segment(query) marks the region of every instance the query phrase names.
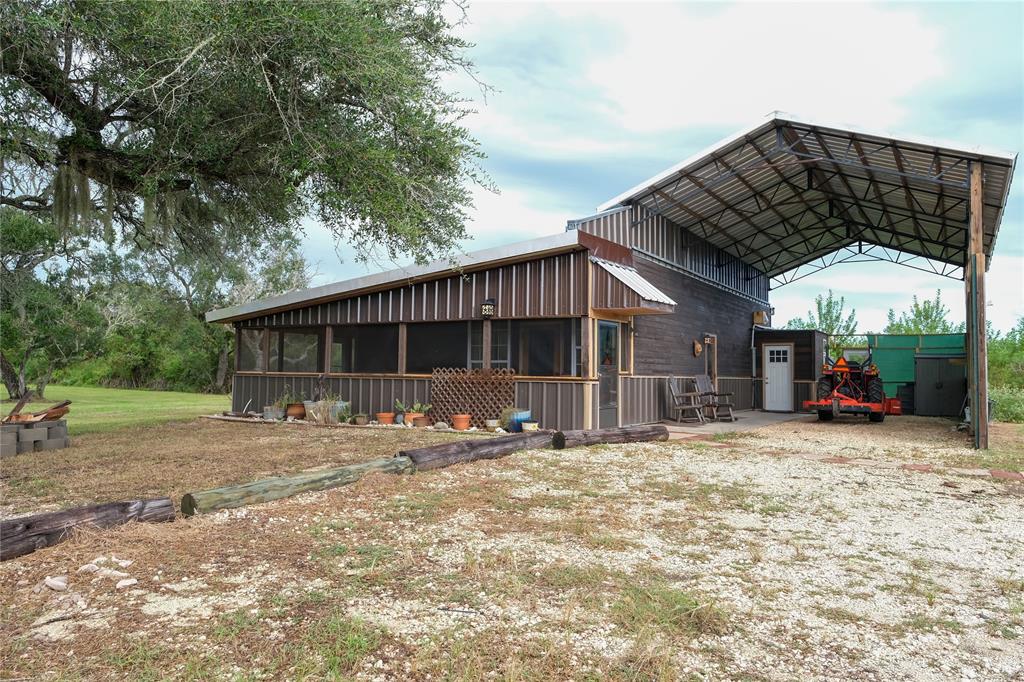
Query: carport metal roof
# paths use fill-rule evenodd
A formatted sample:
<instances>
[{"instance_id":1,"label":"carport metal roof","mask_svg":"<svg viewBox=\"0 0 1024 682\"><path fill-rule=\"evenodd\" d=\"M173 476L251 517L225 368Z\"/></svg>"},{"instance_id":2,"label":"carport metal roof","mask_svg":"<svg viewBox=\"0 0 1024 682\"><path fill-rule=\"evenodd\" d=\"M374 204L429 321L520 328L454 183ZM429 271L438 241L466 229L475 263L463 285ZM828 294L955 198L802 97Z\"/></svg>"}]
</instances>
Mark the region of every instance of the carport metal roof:
<instances>
[{"instance_id":1,"label":"carport metal roof","mask_svg":"<svg viewBox=\"0 0 1024 682\"><path fill-rule=\"evenodd\" d=\"M774 286L780 286L840 262L884 260L963 280L968 248L970 166L975 162L983 164L983 252L990 258L1004 211L1017 154L868 132L844 127L804 121L775 113L765 121L740 132L649 179L600 206L599 210L640 203L654 214L660 214L770 276Z\"/></svg>"}]
</instances>

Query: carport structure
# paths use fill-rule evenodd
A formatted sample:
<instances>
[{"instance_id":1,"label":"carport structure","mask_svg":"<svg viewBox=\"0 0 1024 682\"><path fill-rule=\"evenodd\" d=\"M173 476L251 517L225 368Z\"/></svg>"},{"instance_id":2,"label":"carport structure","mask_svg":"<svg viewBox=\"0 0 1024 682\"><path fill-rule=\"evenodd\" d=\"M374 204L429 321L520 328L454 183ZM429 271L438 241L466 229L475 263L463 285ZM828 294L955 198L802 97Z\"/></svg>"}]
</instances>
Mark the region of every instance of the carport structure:
<instances>
[{"instance_id":1,"label":"carport structure","mask_svg":"<svg viewBox=\"0 0 1024 682\"><path fill-rule=\"evenodd\" d=\"M601 211L640 203L648 216L661 215L741 260L750 268L750 278L766 274L775 288L843 262L886 261L964 281L968 348L968 392L974 444L979 448L988 448L987 353L985 331L985 279L1007 200L1017 154L868 132L773 114L765 121L740 132L653 177L600 206Z\"/></svg>"}]
</instances>

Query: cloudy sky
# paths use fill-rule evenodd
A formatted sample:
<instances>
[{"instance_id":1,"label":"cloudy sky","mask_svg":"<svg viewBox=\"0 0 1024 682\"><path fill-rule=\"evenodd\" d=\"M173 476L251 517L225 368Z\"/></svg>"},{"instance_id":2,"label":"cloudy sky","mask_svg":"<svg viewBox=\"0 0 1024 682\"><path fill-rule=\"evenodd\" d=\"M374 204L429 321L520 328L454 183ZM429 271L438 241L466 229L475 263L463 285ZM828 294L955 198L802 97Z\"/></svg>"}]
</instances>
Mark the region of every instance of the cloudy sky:
<instances>
[{"instance_id":1,"label":"cloudy sky","mask_svg":"<svg viewBox=\"0 0 1024 682\"><path fill-rule=\"evenodd\" d=\"M500 194L477 191L466 251L563 231L568 219L592 214L597 205L773 111L868 129L1020 152L1024 147L1024 14L1021 3L814 4L486 3L472 3L462 33L477 46L471 51L481 79L498 89L484 100L469 81L454 81L452 85L475 99L477 111L467 123L488 156L483 165L499 187ZM771 292L777 324L806 313L816 294L832 288L857 310L862 331L881 330L889 307L907 308L914 293L928 298L940 287L955 319L963 320L962 283L890 264L849 264L836 267ZM989 316L999 329L1008 329L1024 311L1024 178L1018 169L990 271ZM337 248L321 227L307 225L306 253L319 269L317 284L360 275L392 264L360 265L344 245Z\"/></svg>"}]
</instances>

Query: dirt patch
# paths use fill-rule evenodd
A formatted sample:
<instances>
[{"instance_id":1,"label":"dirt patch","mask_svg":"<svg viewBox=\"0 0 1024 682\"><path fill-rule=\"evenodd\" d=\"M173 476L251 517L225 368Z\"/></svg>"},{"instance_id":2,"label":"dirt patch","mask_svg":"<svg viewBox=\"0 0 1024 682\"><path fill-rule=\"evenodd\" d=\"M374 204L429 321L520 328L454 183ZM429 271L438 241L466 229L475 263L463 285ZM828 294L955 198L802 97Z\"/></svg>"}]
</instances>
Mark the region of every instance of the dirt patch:
<instances>
[{"instance_id":1,"label":"dirt patch","mask_svg":"<svg viewBox=\"0 0 1024 682\"><path fill-rule=\"evenodd\" d=\"M1018 486L985 479L951 490L943 476L893 469L868 469L765 454L744 437L718 449L687 441L527 453L408 476L370 476L353 486L161 525L134 525L87 535L0 565L0 593L4 594L0 664L9 676L62 675L107 678L176 677L180 678L535 679L1014 679L1024 673L1024 527L1024 498L1012 493ZM110 554L135 561L125 571L140 582L120 591L109 579L76 573L82 564ZM33 591L46 576L69 575L67 592ZM775 451L799 447L792 433L766 440Z\"/></svg>"},{"instance_id":2,"label":"dirt patch","mask_svg":"<svg viewBox=\"0 0 1024 682\"><path fill-rule=\"evenodd\" d=\"M201 419L189 422L131 428L75 437L70 448L4 458L0 479L0 517L117 500L170 496L178 503L185 492L244 482L303 470L349 464L392 455L399 449L469 437L424 430L369 428L323 428L288 425L256 425L227 423Z\"/></svg>"}]
</instances>

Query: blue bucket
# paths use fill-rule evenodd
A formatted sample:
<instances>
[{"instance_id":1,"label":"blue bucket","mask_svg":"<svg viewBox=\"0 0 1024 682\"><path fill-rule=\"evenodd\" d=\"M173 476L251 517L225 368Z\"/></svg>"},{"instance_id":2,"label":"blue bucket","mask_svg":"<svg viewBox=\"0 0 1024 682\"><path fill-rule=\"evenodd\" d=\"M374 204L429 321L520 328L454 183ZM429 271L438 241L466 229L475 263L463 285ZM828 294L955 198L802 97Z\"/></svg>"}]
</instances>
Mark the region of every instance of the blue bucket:
<instances>
[{"instance_id":1,"label":"blue bucket","mask_svg":"<svg viewBox=\"0 0 1024 682\"><path fill-rule=\"evenodd\" d=\"M532 420L532 415L530 410L523 410L512 414L509 418L509 431L514 432L522 432L522 424L523 422Z\"/></svg>"}]
</instances>

